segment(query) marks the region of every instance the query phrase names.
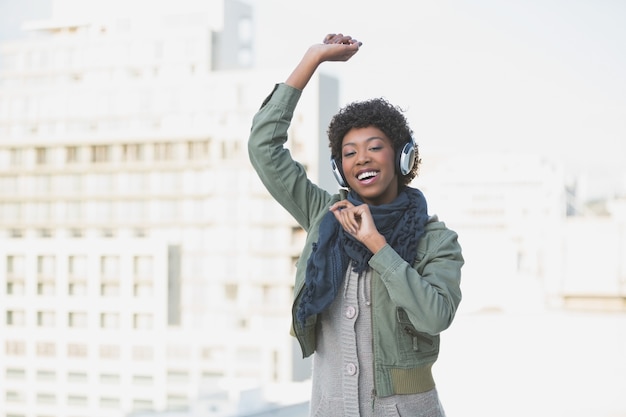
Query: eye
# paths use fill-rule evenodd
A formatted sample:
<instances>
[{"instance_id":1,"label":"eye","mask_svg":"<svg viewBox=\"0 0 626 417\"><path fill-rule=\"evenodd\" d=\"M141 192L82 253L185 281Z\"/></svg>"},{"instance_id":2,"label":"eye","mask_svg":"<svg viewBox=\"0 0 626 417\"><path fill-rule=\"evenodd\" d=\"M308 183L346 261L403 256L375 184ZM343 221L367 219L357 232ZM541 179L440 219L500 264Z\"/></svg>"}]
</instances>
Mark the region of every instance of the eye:
<instances>
[{"instance_id":1,"label":"eye","mask_svg":"<svg viewBox=\"0 0 626 417\"><path fill-rule=\"evenodd\" d=\"M343 157L346 158L354 155L356 153L353 151L348 151L343 154Z\"/></svg>"},{"instance_id":2,"label":"eye","mask_svg":"<svg viewBox=\"0 0 626 417\"><path fill-rule=\"evenodd\" d=\"M384 147L380 146L374 146L369 149L373 151L378 151L382 149Z\"/></svg>"}]
</instances>

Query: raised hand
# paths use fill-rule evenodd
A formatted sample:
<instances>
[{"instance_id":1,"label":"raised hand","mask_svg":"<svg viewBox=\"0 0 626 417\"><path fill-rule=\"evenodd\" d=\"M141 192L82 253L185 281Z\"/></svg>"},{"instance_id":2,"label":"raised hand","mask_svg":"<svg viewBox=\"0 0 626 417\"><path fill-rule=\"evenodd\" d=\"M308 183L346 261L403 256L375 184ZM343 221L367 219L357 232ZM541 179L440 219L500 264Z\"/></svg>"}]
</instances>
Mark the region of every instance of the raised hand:
<instances>
[{"instance_id":1,"label":"raised hand","mask_svg":"<svg viewBox=\"0 0 626 417\"><path fill-rule=\"evenodd\" d=\"M301 60L285 82L287 84L298 89L302 90L310 80L319 65L324 62L331 61L347 61L359 51L362 43L348 35L340 34L327 34L324 38L322 43L310 46Z\"/></svg>"}]
</instances>

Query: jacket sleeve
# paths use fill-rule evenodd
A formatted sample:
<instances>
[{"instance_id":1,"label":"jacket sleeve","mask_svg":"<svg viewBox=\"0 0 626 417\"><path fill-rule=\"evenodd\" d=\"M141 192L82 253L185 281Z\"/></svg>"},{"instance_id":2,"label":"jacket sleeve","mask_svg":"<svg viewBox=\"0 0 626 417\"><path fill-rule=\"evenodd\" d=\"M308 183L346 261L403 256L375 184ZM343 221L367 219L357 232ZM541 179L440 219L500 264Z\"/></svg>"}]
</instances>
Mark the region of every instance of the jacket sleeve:
<instances>
[{"instance_id":1,"label":"jacket sleeve","mask_svg":"<svg viewBox=\"0 0 626 417\"><path fill-rule=\"evenodd\" d=\"M411 322L417 330L433 335L437 335L449 327L453 320L462 297L460 288L461 270L464 261L456 233L446 228L436 231L429 237L424 255L415 268L404 260L400 256L391 246L387 245L383 248L370 259L370 265L379 275L387 290L392 302L396 308L402 308L408 315Z\"/></svg>"},{"instance_id":2,"label":"jacket sleeve","mask_svg":"<svg viewBox=\"0 0 626 417\"><path fill-rule=\"evenodd\" d=\"M288 137L288 131L296 105L301 95L302 91L281 83L275 86L273 91L265 100L262 106L253 119L248 145L249 158L263 184L276 201L285 208L304 229L308 231L312 220L322 208L326 206L330 198L330 194L311 182L308 178L303 166L292 159L290 151L283 146L286 142Z\"/></svg>"}]
</instances>

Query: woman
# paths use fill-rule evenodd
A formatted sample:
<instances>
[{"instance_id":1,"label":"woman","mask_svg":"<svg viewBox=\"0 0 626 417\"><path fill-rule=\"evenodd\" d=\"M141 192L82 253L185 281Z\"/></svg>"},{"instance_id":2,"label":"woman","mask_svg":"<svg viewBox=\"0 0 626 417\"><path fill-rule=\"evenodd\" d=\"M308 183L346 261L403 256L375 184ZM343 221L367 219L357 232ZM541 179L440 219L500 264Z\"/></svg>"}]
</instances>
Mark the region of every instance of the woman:
<instances>
[{"instance_id":1,"label":"woman","mask_svg":"<svg viewBox=\"0 0 626 417\"><path fill-rule=\"evenodd\" d=\"M333 170L343 190L333 196L308 180L305 170L284 148L291 119L301 93L320 64L327 61L348 61L363 45L349 36L329 33L322 43L311 46L285 82L277 84L254 118L249 141L249 158L269 192L298 222L307 232L307 240L298 264L292 313L292 334L298 339L304 357L313 355L312 416L417 416L444 417L431 371L439 353L439 333L450 326L461 299L460 280L463 259L456 235L434 216L428 216L425 198L419 190L407 186L416 175L420 159L407 122L400 110L381 99L351 103L334 116L328 130Z\"/></svg>"}]
</instances>

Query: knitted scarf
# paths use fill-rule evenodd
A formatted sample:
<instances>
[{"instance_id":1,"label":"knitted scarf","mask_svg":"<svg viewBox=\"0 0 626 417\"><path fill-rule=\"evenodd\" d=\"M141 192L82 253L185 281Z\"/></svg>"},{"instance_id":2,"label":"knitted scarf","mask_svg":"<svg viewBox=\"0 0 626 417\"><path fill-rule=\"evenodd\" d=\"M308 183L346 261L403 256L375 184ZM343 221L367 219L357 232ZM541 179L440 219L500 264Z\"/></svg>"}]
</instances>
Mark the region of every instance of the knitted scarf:
<instances>
[{"instance_id":1,"label":"knitted scarf","mask_svg":"<svg viewBox=\"0 0 626 417\"><path fill-rule=\"evenodd\" d=\"M322 312L332 303L342 282L347 267L352 262L353 271L360 274L368 269L368 262L373 254L362 244L342 228L332 212L328 212L320 222L318 242L312 244L312 252L307 262L304 291L297 312L297 319L303 325L308 317ZM385 237L388 243L405 261L412 264L416 256L418 242L424 231L428 219L426 199L418 189L405 187L394 201L388 204L369 207L378 231ZM350 190L347 198L354 206L364 204L357 194Z\"/></svg>"}]
</instances>

